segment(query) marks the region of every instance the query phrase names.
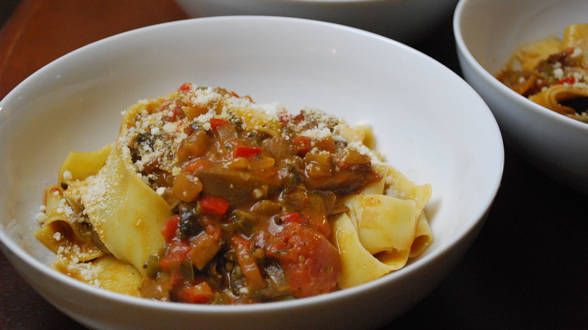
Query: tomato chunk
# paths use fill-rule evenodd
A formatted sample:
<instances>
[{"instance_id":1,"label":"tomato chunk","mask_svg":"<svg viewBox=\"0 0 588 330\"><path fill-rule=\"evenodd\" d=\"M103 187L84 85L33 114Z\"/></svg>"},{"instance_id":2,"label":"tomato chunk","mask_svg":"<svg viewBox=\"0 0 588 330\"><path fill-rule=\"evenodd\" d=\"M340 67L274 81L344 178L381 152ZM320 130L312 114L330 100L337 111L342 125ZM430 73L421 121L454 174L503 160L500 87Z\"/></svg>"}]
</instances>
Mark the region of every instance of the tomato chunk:
<instances>
[{"instance_id":1,"label":"tomato chunk","mask_svg":"<svg viewBox=\"0 0 588 330\"><path fill-rule=\"evenodd\" d=\"M252 157L261 153L261 148L243 146L239 146L235 149L234 156L236 158L241 157L248 158Z\"/></svg>"},{"instance_id":2,"label":"tomato chunk","mask_svg":"<svg viewBox=\"0 0 588 330\"><path fill-rule=\"evenodd\" d=\"M189 173L193 174L197 171L210 168L211 166L210 162L207 159L202 158L192 161L183 168Z\"/></svg>"},{"instance_id":3,"label":"tomato chunk","mask_svg":"<svg viewBox=\"0 0 588 330\"><path fill-rule=\"evenodd\" d=\"M188 172L181 172L175 179L173 183L172 190L174 196L181 200L185 202L190 202L196 199L199 195L203 189L203 185L197 177Z\"/></svg>"},{"instance_id":4,"label":"tomato chunk","mask_svg":"<svg viewBox=\"0 0 588 330\"><path fill-rule=\"evenodd\" d=\"M236 251L238 263L241 269L241 270L247 281L248 287L253 290L258 290L263 288L267 286L267 284L263 278L260 270L250 250L250 242L241 237L237 236L233 236L231 239L231 243L233 247Z\"/></svg>"},{"instance_id":5,"label":"tomato chunk","mask_svg":"<svg viewBox=\"0 0 588 330\"><path fill-rule=\"evenodd\" d=\"M177 294L178 299L183 302L190 303L206 303L210 301L213 297L214 293L211 287L206 282L202 282L195 285L188 285L183 287Z\"/></svg>"},{"instance_id":6,"label":"tomato chunk","mask_svg":"<svg viewBox=\"0 0 588 330\"><path fill-rule=\"evenodd\" d=\"M226 120L221 118L211 118L210 121L211 128L214 129L217 127L222 126L229 124L230 123Z\"/></svg>"},{"instance_id":7,"label":"tomato chunk","mask_svg":"<svg viewBox=\"0 0 588 330\"><path fill-rule=\"evenodd\" d=\"M178 215L174 215L169 218L165 223L161 230L161 232L167 242L171 241L176 235L180 219Z\"/></svg>"},{"instance_id":8,"label":"tomato chunk","mask_svg":"<svg viewBox=\"0 0 588 330\"><path fill-rule=\"evenodd\" d=\"M328 241L326 237L310 227L292 221L286 225L282 231L271 237L266 252L268 256L276 258L282 267L293 295L297 297L306 297L330 292L335 290L341 271L341 264L337 249Z\"/></svg>"},{"instance_id":9,"label":"tomato chunk","mask_svg":"<svg viewBox=\"0 0 588 330\"><path fill-rule=\"evenodd\" d=\"M283 223L289 223L294 222L302 224L307 223L306 219L299 213L289 213L291 214L287 214L280 217Z\"/></svg>"},{"instance_id":10,"label":"tomato chunk","mask_svg":"<svg viewBox=\"0 0 588 330\"><path fill-rule=\"evenodd\" d=\"M178 91L185 92L190 91L192 87L192 84L187 82L187 83L182 84L178 89Z\"/></svg>"},{"instance_id":11,"label":"tomato chunk","mask_svg":"<svg viewBox=\"0 0 588 330\"><path fill-rule=\"evenodd\" d=\"M200 205L203 211L210 214L214 215L221 216L225 214L229 207L229 202L221 198L209 196L204 196L200 201Z\"/></svg>"},{"instance_id":12,"label":"tomato chunk","mask_svg":"<svg viewBox=\"0 0 588 330\"><path fill-rule=\"evenodd\" d=\"M312 142L311 138L306 136L299 136L301 135L297 136L293 139L293 142L296 148L297 154L302 156L309 152L312 148L311 142Z\"/></svg>"},{"instance_id":13,"label":"tomato chunk","mask_svg":"<svg viewBox=\"0 0 588 330\"><path fill-rule=\"evenodd\" d=\"M568 84L573 84L575 83L575 79L574 76L570 76L565 78L564 78L555 83L555 84L562 85L567 83Z\"/></svg>"},{"instance_id":14,"label":"tomato chunk","mask_svg":"<svg viewBox=\"0 0 588 330\"><path fill-rule=\"evenodd\" d=\"M188 253L192 250L190 245L182 241L177 239L173 239L169 244L166 253L160 261L160 267L165 270L168 270L175 266L179 265L185 261L188 257Z\"/></svg>"},{"instance_id":15,"label":"tomato chunk","mask_svg":"<svg viewBox=\"0 0 588 330\"><path fill-rule=\"evenodd\" d=\"M217 254L221 247L221 241L220 241L222 234L220 227L212 225L208 225L205 232L199 235L191 241L191 245L190 258L193 264L198 270L202 270L213 257Z\"/></svg>"},{"instance_id":16,"label":"tomato chunk","mask_svg":"<svg viewBox=\"0 0 588 330\"><path fill-rule=\"evenodd\" d=\"M293 117L289 114L285 112L279 115L279 120L283 125L287 125L290 121L292 118Z\"/></svg>"}]
</instances>

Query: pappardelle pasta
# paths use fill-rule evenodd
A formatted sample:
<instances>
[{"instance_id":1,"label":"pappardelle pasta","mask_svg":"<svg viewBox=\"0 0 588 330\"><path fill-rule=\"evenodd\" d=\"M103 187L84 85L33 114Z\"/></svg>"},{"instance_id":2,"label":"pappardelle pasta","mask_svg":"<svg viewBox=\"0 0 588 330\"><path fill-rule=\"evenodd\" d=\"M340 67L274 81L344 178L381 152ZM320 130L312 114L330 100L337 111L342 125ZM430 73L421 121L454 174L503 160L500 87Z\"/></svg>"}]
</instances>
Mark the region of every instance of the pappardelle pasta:
<instances>
[{"instance_id":1,"label":"pappardelle pasta","mask_svg":"<svg viewBox=\"0 0 588 330\"><path fill-rule=\"evenodd\" d=\"M117 292L154 299L192 303L237 304L275 301L313 296L362 284L404 267L409 260L418 256L432 243L433 237L424 208L431 195L431 185L415 185L399 172L382 161L382 157L374 150L374 137L368 125L349 126L344 121L314 109L304 109L294 116L278 105L258 105L250 98L219 88L198 87L187 82L173 93L158 99L141 101L124 111L119 135L115 143L92 152L71 152L60 167L57 184L46 189L37 238L57 255L53 266L59 271L92 285Z\"/></svg>"},{"instance_id":2,"label":"pappardelle pasta","mask_svg":"<svg viewBox=\"0 0 588 330\"><path fill-rule=\"evenodd\" d=\"M497 78L503 83L518 93L528 98L532 101L563 115L583 122L588 123L588 24L574 24L566 27L563 39L551 38L524 46L517 50L505 69L497 74Z\"/></svg>"}]
</instances>

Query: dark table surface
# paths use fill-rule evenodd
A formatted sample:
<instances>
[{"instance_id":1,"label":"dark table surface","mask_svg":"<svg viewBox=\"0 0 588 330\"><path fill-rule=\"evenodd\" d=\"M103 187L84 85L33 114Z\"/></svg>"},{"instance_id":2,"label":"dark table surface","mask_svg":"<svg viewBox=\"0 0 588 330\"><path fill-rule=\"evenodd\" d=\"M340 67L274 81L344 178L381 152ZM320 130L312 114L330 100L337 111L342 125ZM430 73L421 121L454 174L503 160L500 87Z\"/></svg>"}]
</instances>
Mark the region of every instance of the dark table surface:
<instances>
[{"instance_id":1,"label":"dark table surface","mask_svg":"<svg viewBox=\"0 0 588 330\"><path fill-rule=\"evenodd\" d=\"M588 196L577 192L555 181L518 156L509 146L507 140L503 181L484 228L462 261L432 293L405 314L386 325L384 329L421 328L456 329L588 329ZM3 27L0 33L0 98L27 76L52 60L91 41L134 28L187 17L172 0L0 0L0 23ZM22 280L5 258L0 253L0 329L74 329L83 327L51 306ZM457 73L461 74L457 60L450 15L434 29L435 33L412 44L415 48L431 56Z\"/></svg>"}]
</instances>

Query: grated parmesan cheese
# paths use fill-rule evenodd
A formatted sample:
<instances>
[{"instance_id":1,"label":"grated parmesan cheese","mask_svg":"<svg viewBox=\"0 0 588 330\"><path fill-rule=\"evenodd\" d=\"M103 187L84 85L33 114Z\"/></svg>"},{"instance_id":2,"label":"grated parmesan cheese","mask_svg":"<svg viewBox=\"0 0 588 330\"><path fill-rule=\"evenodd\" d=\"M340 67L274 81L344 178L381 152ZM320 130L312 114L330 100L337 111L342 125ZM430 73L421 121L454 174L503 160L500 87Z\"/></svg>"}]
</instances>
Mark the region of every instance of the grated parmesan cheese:
<instances>
[{"instance_id":1,"label":"grated parmesan cheese","mask_svg":"<svg viewBox=\"0 0 588 330\"><path fill-rule=\"evenodd\" d=\"M553 70L553 74L556 79L562 79L564 74L564 72L561 68L557 68ZM560 64L560 66L562 65L558 62L556 63Z\"/></svg>"},{"instance_id":2,"label":"grated parmesan cheese","mask_svg":"<svg viewBox=\"0 0 588 330\"><path fill-rule=\"evenodd\" d=\"M47 218L46 214L44 212L40 212L35 215L35 219L40 223L43 223Z\"/></svg>"},{"instance_id":3,"label":"grated parmesan cheese","mask_svg":"<svg viewBox=\"0 0 588 330\"><path fill-rule=\"evenodd\" d=\"M71 180L72 178L72 174L69 170L65 170L63 173L63 179L66 180Z\"/></svg>"}]
</instances>

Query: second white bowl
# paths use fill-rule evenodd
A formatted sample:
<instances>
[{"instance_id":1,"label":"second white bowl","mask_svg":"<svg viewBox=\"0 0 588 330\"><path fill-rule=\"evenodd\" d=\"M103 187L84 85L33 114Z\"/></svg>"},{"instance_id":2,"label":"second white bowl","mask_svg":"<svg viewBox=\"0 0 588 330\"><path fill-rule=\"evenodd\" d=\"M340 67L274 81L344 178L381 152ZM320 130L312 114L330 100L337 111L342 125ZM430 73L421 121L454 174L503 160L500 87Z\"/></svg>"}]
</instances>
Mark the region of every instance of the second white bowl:
<instances>
[{"instance_id":1,"label":"second white bowl","mask_svg":"<svg viewBox=\"0 0 588 330\"><path fill-rule=\"evenodd\" d=\"M457 6L454 17L454 30L460 64L466 80L480 93L495 115L507 142L514 146L516 150L532 163L540 167L551 176L588 193L588 125L556 113L535 103L516 93L492 76L499 71L517 48L526 43L541 40L554 35L562 35L566 26L575 23L586 22L588 15L588 3L584 0L522 0L518 1L500 0L462 0Z\"/></svg>"}]
</instances>

